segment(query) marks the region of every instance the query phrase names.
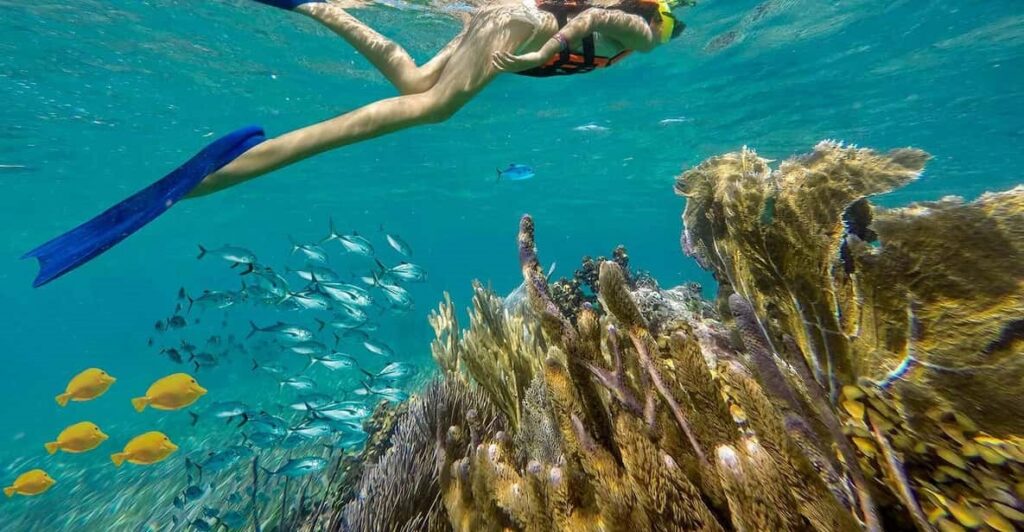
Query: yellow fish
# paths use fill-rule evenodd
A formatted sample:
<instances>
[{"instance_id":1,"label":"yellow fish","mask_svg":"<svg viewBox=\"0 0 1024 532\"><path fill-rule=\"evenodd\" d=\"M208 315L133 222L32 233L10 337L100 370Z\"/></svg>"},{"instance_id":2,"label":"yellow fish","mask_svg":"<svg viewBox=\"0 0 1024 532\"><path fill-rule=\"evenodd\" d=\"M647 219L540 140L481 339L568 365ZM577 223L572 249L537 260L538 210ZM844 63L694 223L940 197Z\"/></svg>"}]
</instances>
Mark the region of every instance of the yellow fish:
<instances>
[{"instance_id":1,"label":"yellow fish","mask_svg":"<svg viewBox=\"0 0 1024 532\"><path fill-rule=\"evenodd\" d=\"M122 452L112 454L111 459L116 466L120 467L124 461L140 465L147 465L156 463L165 459L178 448L164 433L157 431L152 431L137 436L126 444Z\"/></svg>"},{"instance_id":2,"label":"yellow fish","mask_svg":"<svg viewBox=\"0 0 1024 532\"><path fill-rule=\"evenodd\" d=\"M46 491L55 483L54 479L41 469L35 469L24 473L17 477L12 486L4 487L4 493L7 497L11 497L15 494L27 496L32 496L40 494Z\"/></svg>"},{"instance_id":3,"label":"yellow fish","mask_svg":"<svg viewBox=\"0 0 1024 532\"><path fill-rule=\"evenodd\" d=\"M83 371L71 379L66 388L65 392L56 396L56 402L63 408L69 400L78 401L85 401L93 399L105 393L108 388L117 380L99 368L90 368Z\"/></svg>"},{"instance_id":4,"label":"yellow fish","mask_svg":"<svg viewBox=\"0 0 1024 532\"><path fill-rule=\"evenodd\" d=\"M108 438L96 424L86 421L71 425L64 429L59 435L55 441L44 444L46 449L49 454L54 454L59 449L71 453L79 453L88 451L95 448Z\"/></svg>"},{"instance_id":5,"label":"yellow fish","mask_svg":"<svg viewBox=\"0 0 1024 532\"><path fill-rule=\"evenodd\" d=\"M142 412L147 405L163 410L176 410L190 405L208 391L199 385L196 379L185 373L176 373L160 379L153 383L147 391L145 396L132 399L132 403L137 412Z\"/></svg>"}]
</instances>

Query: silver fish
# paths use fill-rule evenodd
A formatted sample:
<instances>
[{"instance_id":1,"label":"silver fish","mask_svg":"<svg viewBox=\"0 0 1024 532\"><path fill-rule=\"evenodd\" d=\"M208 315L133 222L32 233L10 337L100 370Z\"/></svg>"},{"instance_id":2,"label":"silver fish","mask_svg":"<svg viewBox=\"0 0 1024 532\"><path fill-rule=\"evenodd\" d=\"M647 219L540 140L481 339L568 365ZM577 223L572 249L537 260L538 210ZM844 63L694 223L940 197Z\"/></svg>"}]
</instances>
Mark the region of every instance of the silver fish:
<instances>
[{"instance_id":1,"label":"silver fish","mask_svg":"<svg viewBox=\"0 0 1024 532\"><path fill-rule=\"evenodd\" d=\"M289 236L289 239L292 245L292 253L299 252L303 254L308 259L316 262L323 263L327 262L327 255L325 250L317 244L303 244L299 243Z\"/></svg>"},{"instance_id":2,"label":"silver fish","mask_svg":"<svg viewBox=\"0 0 1024 532\"><path fill-rule=\"evenodd\" d=\"M197 259L202 259L208 254L233 263L232 268L241 264L248 265L245 273L249 273L253 271L257 260L255 254L249 250L241 247L226 245L220 248L214 249L208 249L198 244L199 252Z\"/></svg>"},{"instance_id":3,"label":"silver fish","mask_svg":"<svg viewBox=\"0 0 1024 532\"><path fill-rule=\"evenodd\" d=\"M410 365L399 362L391 362L374 375L375 378L388 380L404 378L410 375L413 369Z\"/></svg>"},{"instance_id":4,"label":"silver fish","mask_svg":"<svg viewBox=\"0 0 1024 532\"><path fill-rule=\"evenodd\" d=\"M288 268L287 271L295 274L299 277L307 281L314 281L335 282L339 281L339 275L333 270L324 266L319 266L311 263L306 265L304 270L300 270Z\"/></svg>"},{"instance_id":5,"label":"silver fish","mask_svg":"<svg viewBox=\"0 0 1024 532\"><path fill-rule=\"evenodd\" d=\"M379 396L391 402L401 402L407 400L409 396L408 393L400 389L389 387L373 387L368 390L371 394Z\"/></svg>"},{"instance_id":6,"label":"silver fish","mask_svg":"<svg viewBox=\"0 0 1024 532\"><path fill-rule=\"evenodd\" d=\"M379 283L378 285L385 297L393 306L407 309L412 307L413 303L411 296L408 291L401 287L396 285L392 285L383 283Z\"/></svg>"},{"instance_id":7,"label":"silver fish","mask_svg":"<svg viewBox=\"0 0 1024 532\"><path fill-rule=\"evenodd\" d=\"M239 298L237 294L232 292L218 291L212 291L206 290L198 297L194 298L186 296L189 302L188 311L191 311L193 305L198 305L202 308L208 308L212 307L222 309L227 308L237 303Z\"/></svg>"},{"instance_id":8,"label":"silver fish","mask_svg":"<svg viewBox=\"0 0 1024 532\"><path fill-rule=\"evenodd\" d=\"M322 331L325 327L329 326L336 329L353 329L365 324L368 318L367 314L361 309L352 307L345 305L340 306L335 309L342 311L330 321L315 319L319 325L319 331Z\"/></svg>"},{"instance_id":9,"label":"silver fish","mask_svg":"<svg viewBox=\"0 0 1024 532\"><path fill-rule=\"evenodd\" d=\"M323 420L313 420L291 429L290 429L289 433L309 439L318 438L326 436L333 432L333 428L330 424Z\"/></svg>"},{"instance_id":10,"label":"silver fish","mask_svg":"<svg viewBox=\"0 0 1024 532\"><path fill-rule=\"evenodd\" d=\"M332 218L329 221L329 234L321 243L337 240L347 252L367 256L374 256L374 249L368 240L354 232L350 235L343 235L337 232Z\"/></svg>"},{"instance_id":11,"label":"silver fish","mask_svg":"<svg viewBox=\"0 0 1024 532\"><path fill-rule=\"evenodd\" d=\"M286 370L282 365L275 363L268 363L260 364L253 358L253 363L252 370L254 371L258 369L262 370L273 375L282 375Z\"/></svg>"},{"instance_id":12,"label":"silver fish","mask_svg":"<svg viewBox=\"0 0 1024 532\"><path fill-rule=\"evenodd\" d=\"M310 362L307 368L318 363L332 371L354 367L355 363L355 359L349 355L339 352L335 352L322 355L314 355L310 356Z\"/></svg>"},{"instance_id":13,"label":"silver fish","mask_svg":"<svg viewBox=\"0 0 1024 532\"><path fill-rule=\"evenodd\" d=\"M351 421L364 419L370 415L369 409L365 406L358 403L353 404L337 403L339 404L326 405L315 410L314 415L319 416L334 421Z\"/></svg>"},{"instance_id":14,"label":"silver fish","mask_svg":"<svg viewBox=\"0 0 1024 532\"><path fill-rule=\"evenodd\" d=\"M307 411L311 409L315 410L322 407L326 407L332 404L332 399L325 394L315 393L305 394L298 397L297 401L290 406L291 409L299 411Z\"/></svg>"},{"instance_id":15,"label":"silver fish","mask_svg":"<svg viewBox=\"0 0 1024 532\"><path fill-rule=\"evenodd\" d=\"M260 413L250 418L250 426L254 431L272 434L278 436L282 436L287 433L289 426L287 422L281 418L261 411Z\"/></svg>"},{"instance_id":16,"label":"silver fish","mask_svg":"<svg viewBox=\"0 0 1024 532\"><path fill-rule=\"evenodd\" d=\"M285 296L289 290L288 281L268 267L254 272L257 284L268 292L280 298Z\"/></svg>"},{"instance_id":17,"label":"silver fish","mask_svg":"<svg viewBox=\"0 0 1024 532\"><path fill-rule=\"evenodd\" d=\"M426 272L418 265L406 262L402 262L395 266L387 269L383 264L378 261L378 264L386 276L393 277L404 281L415 282L423 282L427 280Z\"/></svg>"},{"instance_id":18,"label":"silver fish","mask_svg":"<svg viewBox=\"0 0 1024 532\"><path fill-rule=\"evenodd\" d=\"M503 308L507 311L512 312L524 303L526 294L526 286L524 281L515 289L503 298ZM556 269L556 263L553 262L549 268L547 275L549 279Z\"/></svg>"},{"instance_id":19,"label":"silver fish","mask_svg":"<svg viewBox=\"0 0 1024 532\"><path fill-rule=\"evenodd\" d=\"M326 353L328 349L327 346L320 342L313 340L302 341L289 347L290 350L296 353L304 355L317 355Z\"/></svg>"},{"instance_id":20,"label":"silver fish","mask_svg":"<svg viewBox=\"0 0 1024 532\"><path fill-rule=\"evenodd\" d=\"M273 334L278 339L291 342L299 342L311 340L313 337L313 333L307 329L301 327L280 322L267 327L260 327L250 320L251 330L247 337L248 339L258 332Z\"/></svg>"},{"instance_id":21,"label":"silver fish","mask_svg":"<svg viewBox=\"0 0 1024 532\"><path fill-rule=\"evenodd\" d=\"M331 306L330 302L321 294L317 292L306 291L304 292L289 292L286 296L286 301L298 309L307 310L328 310Z\"/></svg>"},{"instance_id":22,"label":"silver fish","mask_svg":"<svg viewBox=\"0 0 1024 532\"><path fill-rule=\"evenodd\" d=\"M412 252L411 247L397 235L389 233L385 233L385 236L388 243L394 250L407 257L412 257Z\"/></svg>"},{"instance_id":23,"label":"silver fish","mask_svg":"<svg viewBox=\"0 0 1024 532\"><path fill-rule=\"evenodd\" d=\"M314 389L316 383L308 377L302 376L294 376L283 380L279 383L281 387L287 386L296 390L302 391Z\"/></svg>"},{"instance_id":24,"label":"silver fish","mask_svg":"<svg viewBox=\"0 0 1024 532\"><path fill-rule=\"evenodd\" d=\"M320 457L305 457L307 458L294 459L290 460L276 471L267 471L273 474L293 478L299 477L318 472L324 469L327 465L327 461Z\"/></svg>"},{"instance_id":25,"label":"silver fish","mask_svg":"<svg viewBox=\"0 0 1024 532\"><path fill-rule=\"evenodd\" d=\"M353 307L367 307L373 304L373 300L367 291L360 287L344 283L339 283L317 282L316 286L319 291L335 301Z\"/></svg>"},{"instance_id":26,"label":"silver fish","mask_svg":"<svg viewBox=\"0 0 1024 532\"><path fill-rule=\"evenodd\" d=\"M367 339L363 341L363 346L372 353L382 356L389 357L394 356L394 351L388 345L383 342L367 338Z\"/></svg>"}]
</instances>

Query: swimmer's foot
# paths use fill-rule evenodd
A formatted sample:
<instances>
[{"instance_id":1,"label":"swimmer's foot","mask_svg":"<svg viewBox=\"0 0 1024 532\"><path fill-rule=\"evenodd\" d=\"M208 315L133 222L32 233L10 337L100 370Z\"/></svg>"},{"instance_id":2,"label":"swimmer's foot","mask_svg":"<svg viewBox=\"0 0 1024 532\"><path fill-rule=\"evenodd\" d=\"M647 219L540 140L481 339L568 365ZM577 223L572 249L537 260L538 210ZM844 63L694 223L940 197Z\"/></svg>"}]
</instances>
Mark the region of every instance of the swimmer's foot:
<instances>
[{"instance_id":1,"label":"swimmer's foot","mask_svg":"<svg viewBox=\"0 0 1024 532\"><path fill-rule=\"evenodd\" d=\"M301 5L309 3L321 3L326 0L254 0L260 3L290 11Z\"/></svg>"}]
</instances>

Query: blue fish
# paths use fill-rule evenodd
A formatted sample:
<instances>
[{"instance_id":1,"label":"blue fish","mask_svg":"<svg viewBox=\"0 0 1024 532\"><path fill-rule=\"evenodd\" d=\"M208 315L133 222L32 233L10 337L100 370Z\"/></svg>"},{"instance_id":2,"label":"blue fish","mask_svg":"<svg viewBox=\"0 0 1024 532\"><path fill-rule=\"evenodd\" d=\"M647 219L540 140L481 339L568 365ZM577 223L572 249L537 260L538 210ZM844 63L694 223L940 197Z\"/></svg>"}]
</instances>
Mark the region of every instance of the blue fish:
<instances>
[{"instance_id":1,"label":"blue fish","mask_svg":"<svg viewBox=\"0 0 1024 532\"><path fill-rule=\"evenodd\" d=\"M520 164L510 164L505 170L497 169L497 180L516 181L526 180L535 177L535 172L533 168L529 166Z\"/></svg>"}]
</instances>

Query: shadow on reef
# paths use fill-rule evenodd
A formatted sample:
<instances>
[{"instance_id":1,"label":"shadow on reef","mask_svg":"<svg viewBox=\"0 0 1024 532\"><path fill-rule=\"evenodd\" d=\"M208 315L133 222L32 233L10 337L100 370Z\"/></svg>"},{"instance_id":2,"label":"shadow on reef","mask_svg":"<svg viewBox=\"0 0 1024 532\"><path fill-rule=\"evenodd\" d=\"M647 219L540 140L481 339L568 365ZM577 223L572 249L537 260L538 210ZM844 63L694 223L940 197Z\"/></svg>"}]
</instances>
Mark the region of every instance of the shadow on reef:
<instances>
[{"instance_id":1,"label":"shadow on reef","mask_svg":"<svg viewBox=\"0 0 1024 532\"><path fill-rule=\"evenodd\" d=\"M336 495L299 518L306 530L820 530L1014 530L1024 524L1024 419L1016 403L1024 388L1024 186L968 203L954 197L893 210L874 207L866 198L903 185L920 174L928 155L906 148L882 154L823 141L809 154L787 160L774 170L750 149L715 157L680 175L675 191L685 197L683 248L721 281L717 303L700 302L692 288L665 290L629 271L624 248L610 261L586 261L573 278L549 285L535 251L533 218L523 217L518 241L524 282L522 305L512 305L476 283L468 328L461 329L449 297L429 318L437 336L431 347L442 374L404 406L379 409L372 420L374 435L361 458L352 460L333 484Z\"/></svg>"}]
</instances>

